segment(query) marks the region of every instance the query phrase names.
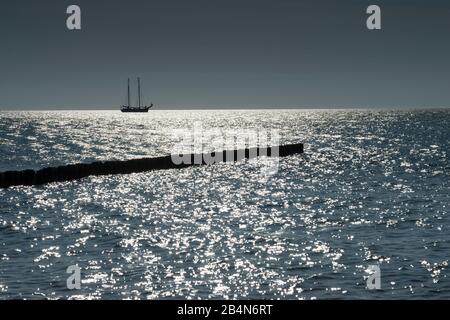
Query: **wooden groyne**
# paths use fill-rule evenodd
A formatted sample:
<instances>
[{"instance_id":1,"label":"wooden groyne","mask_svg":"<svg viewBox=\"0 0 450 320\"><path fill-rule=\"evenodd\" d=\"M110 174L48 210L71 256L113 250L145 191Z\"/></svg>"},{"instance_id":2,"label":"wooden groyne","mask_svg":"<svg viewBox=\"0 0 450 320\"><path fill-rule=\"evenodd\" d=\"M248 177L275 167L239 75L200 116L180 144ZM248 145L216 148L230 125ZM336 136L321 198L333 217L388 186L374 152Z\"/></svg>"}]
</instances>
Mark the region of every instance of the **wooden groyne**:
<instances>
[{"instance_id":1,"label":"wooden groyne","mask_svg":"<svg viewBox=\"0 0 450 320\"><path fill-rule=\"evenodd\" d=\"M119 161L103 161L86 164L81 163L55 167L49 167L38 170L8 171L4 172L0 172L0 188L5 188L22 185L28 186L33 185L40 185L53 182L58 182L75 180L91 176L96 176L118 174L125 174L136 173L155 170L176 169L199 165L207 165L219 162L233 162L241 160L254 158L259 156L280 157L303 153L303 144L291 144L279 146L261 148L263 147L235 150L227 150L218 152L197 154L172 155L159 157L135 159Z\"/></svg>"}]
</instances>

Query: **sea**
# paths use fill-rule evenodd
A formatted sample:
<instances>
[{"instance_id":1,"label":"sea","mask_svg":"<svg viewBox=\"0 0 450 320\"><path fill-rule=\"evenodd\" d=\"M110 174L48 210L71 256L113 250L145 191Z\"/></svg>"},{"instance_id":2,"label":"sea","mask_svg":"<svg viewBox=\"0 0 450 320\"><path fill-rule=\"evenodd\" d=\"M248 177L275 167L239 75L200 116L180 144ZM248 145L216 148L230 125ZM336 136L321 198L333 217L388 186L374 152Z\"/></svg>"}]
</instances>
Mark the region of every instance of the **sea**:
<instances>
[{"instance_id":1,"label":"sea","mask_svg":"<svg viewBox=\"0 0 450 320\"><path fill-rule=\"evenodd\" d=\"M402 110L345 109L341 110L157 110L144 114L124 114L117 111L56 111L0 112L0 171L32 169L76 163L169 155L177 144L189 147L189 137L195 128L215 133L215 138L201 141L206 148L221 148L220 135L238 136L248 132L269 133L279 144L304 143L304 153L272 160L264 158L194 167L120 175L95 176L79 180L35 186L19 186L0 190L0 299L362 299L450 299L450 147L450 109L406 109Z\"/></svg>"}]
</instances>

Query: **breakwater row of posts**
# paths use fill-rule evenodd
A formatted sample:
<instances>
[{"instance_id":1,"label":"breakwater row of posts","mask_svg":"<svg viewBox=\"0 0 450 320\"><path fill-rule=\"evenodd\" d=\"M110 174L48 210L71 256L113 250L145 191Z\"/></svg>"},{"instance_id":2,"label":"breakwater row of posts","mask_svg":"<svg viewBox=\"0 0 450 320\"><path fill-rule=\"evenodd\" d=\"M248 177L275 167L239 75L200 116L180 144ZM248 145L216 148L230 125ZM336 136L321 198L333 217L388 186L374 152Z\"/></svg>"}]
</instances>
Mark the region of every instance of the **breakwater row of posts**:
<instances>
[{"instance_id":1,"label":"breakwater row of posts","mask_svg":"<svg viewBox=\"0 0 450 320\"><path fill-rule=\"evenodd\" d=\"M90 163L84 163L72 164L55 167L49 167L38 170L29 170L0 172L0 188L5 188L22 185L27 186L40 185L55 182L59 182L76 180L91 176L138 173L155 170L180 169L191 166L206 165L212 165L219 162L232 162L264 156L273 157L284 157L303 153L303 144L292 144L268 147L259 147L244 149L230 150L208 153L176 155L115 161L101 161Z\"/></svg>"}]
</instances>

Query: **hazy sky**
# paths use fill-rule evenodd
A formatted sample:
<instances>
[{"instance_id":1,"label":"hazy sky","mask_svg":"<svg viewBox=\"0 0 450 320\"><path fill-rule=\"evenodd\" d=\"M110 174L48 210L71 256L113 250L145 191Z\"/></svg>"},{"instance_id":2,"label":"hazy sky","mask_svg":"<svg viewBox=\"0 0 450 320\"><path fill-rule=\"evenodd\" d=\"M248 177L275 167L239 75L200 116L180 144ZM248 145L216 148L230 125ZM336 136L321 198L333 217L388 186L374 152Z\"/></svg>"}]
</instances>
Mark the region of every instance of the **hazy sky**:
<instances>
[{"instance_id":1,"label":"hazy sky","mask_svg":"<svg viewBox=\"0 0 450 320\"><path fill-rule=\"evenodd\" d=\"M142 76L144 100L154 102L158 109L204 107L226 108L291 107L446 107L450 105L450 0L392 0L386 1L340 0L181 0L177 1L165 0L71 0L16 0L2 2L0 9L0 109L46 109L65 108L116 109L126 101L126 77ZM366 27L366 7L375 3L382 8L382 31L369 31ZM82 9L82 31L69 31L66 27L66 7L77 3Z\"/></svg>"}]
</instances>

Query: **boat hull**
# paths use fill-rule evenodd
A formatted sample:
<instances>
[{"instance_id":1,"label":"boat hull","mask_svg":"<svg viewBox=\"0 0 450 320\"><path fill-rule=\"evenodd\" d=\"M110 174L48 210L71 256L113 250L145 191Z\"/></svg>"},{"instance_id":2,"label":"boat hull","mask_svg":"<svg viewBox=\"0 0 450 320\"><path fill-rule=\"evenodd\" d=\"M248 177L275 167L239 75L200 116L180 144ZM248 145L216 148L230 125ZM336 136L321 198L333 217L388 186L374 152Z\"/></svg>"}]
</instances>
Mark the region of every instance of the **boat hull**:
<instances>
[{"instance_id":1,"label":"boat hull","mask_svg":"<svg viewBox=\"0 0 450 320\"><path fill-rule=\"evenodd\" d=\"M121 112L128 113L147 113L149 109L134 110L126 109L122 109Z\"/></svg>"},{"instance_id":2,"label":"boat hull","mask_svg":"<svg viewBox=\"0 0 450 320\"><path fill-rule=\"evenodd\" d=\"M136 107L122 106L121 111L122 112L142 113L146 113L150 110L149 109L153 107L153 103L152 105L143 107Z\"/></svg>"}]
</instances>

